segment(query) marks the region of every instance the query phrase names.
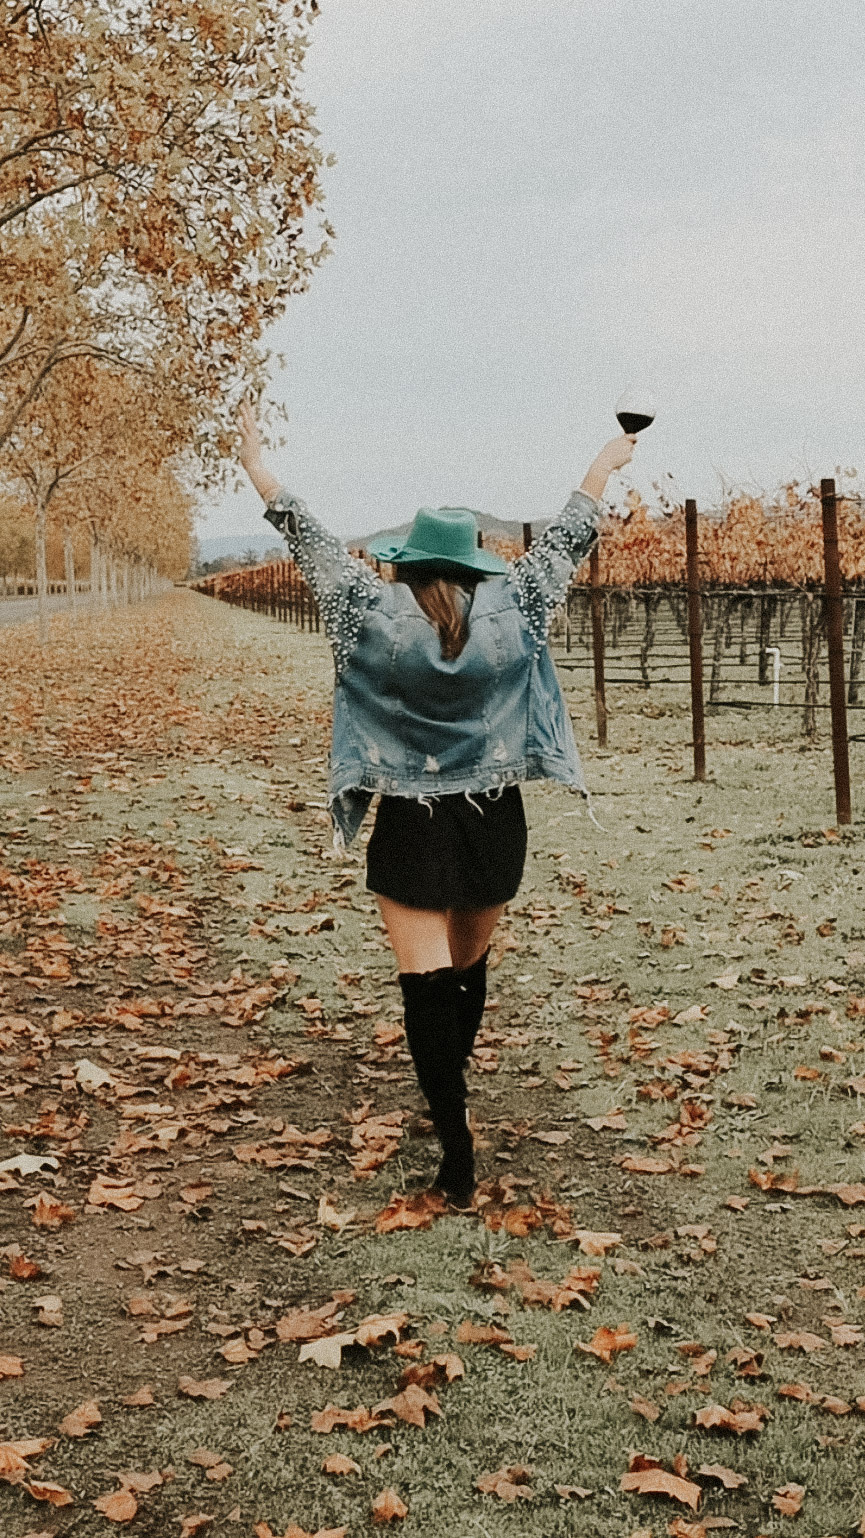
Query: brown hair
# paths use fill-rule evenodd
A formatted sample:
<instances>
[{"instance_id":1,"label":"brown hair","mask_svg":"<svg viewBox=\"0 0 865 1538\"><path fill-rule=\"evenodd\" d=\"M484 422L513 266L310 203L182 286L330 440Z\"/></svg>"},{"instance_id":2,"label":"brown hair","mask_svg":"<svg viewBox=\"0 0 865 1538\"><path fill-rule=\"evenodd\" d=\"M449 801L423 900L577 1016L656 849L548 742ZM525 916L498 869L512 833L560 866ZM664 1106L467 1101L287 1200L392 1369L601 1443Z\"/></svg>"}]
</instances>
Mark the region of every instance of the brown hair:
<instances>
[{"instance_id":1,"label":"brown hair","mask_svg":"<svg viewBox=\"0 0 865 1538\"><path fill-rule=\"evenodd\" d=\"M451 661L460 655L469 637L469 616L460 598L467 590L471 595L481 576L467 571L459 579L434 571L404 568L396 579L405 581L423 612L438 631L443 659Z\"/></svg>"}]
</instances>

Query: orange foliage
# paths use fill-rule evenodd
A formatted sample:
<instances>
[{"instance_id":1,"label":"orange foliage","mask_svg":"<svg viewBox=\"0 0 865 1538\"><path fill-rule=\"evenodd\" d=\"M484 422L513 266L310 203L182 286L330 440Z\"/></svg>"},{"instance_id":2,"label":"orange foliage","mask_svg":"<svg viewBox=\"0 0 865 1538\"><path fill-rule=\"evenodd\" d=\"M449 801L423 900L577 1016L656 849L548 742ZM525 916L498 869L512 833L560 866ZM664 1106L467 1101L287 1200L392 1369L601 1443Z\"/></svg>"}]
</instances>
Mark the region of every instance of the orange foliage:
<instances>
[{"instance_id":1,"label":"orange foliage","mask_svg":"<svg viewBox=\"0 0 865 1538\"><path fill-rule=\"evenodd\" d=\"M820 501L813 491L791 482L775 499L742 494L733 497L723 512L705 512L698 521L701 580L710 585L747 586L757 584L803 586L823 584L823 549ZM685 568L685 531L684 508L678 508L662 519L651 517L647 505L631 493L629 518L608 518L603 522L600 549L600 580L603 585L622 587L683 583ZM839 549L842 574L849 581L865 580L865 521L856 500L838 498ZM575 580L584 584L589 580L588 564L582 565Z\"/></svg>"}]
</instances>

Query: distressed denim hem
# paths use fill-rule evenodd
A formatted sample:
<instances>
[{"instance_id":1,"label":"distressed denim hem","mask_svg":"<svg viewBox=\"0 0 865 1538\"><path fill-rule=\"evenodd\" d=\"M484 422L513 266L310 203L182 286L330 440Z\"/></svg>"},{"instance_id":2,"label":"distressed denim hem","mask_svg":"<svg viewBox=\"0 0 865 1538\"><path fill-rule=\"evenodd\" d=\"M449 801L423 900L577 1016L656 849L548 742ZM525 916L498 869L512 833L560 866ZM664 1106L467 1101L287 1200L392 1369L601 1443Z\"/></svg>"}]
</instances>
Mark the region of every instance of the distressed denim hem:
<instances>
[{"instance_id":1,"label":"distressed denim hem","mask_svg":"<svg viewBox=\"0 0 865 1538\"><path fill-rule=\"evenodd\" d=\"M381 794L422 801L431 795L430 788L418 789L415 783L408 787L403 781L369 784L370 776L361 776L329 794L327 804L334 828L334 848L343 849L354 841L375 794ZM544 756L532 756L519 766L513 766L506 776L500 774L491 782L488 776L463 776L436 787L436 796L459 793L484 794L501 790L508 785L549 778L579 792L588 802L589 793L581 773L564 761ZM342 843L335 842L341 834Z\"/></svg>"}]
</instances>

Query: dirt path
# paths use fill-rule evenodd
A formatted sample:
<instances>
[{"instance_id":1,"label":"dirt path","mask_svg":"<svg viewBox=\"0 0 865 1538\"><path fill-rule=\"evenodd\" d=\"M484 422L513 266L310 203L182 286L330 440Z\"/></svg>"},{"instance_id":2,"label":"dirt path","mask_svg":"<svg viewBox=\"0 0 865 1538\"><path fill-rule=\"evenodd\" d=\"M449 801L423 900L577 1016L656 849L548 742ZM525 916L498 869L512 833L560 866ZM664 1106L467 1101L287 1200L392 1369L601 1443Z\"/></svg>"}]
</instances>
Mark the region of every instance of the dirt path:
<instances>
[{"instance_id":1,"label":"dirt path","mask_svg":"<svg viewBox=\"0 0 865 1538\"><path fill-rule=\"evenodd\" d=\"M6 598L0 597L0 626L28 623L35 620L38 614L38 600L34 597L24 597ZM51 595L46 600L46 611L52 615L66 614L67 610L67 601L64 595ZM79 594L76 603L78 611L86 609L90 602L89 594Z\"/></svg>"},{"instance_id":2,"label":"dirt path","mask_svg":"<svg viewBox=\"0 0 865 1538\"><path fill-rule=\"evenodd\" d=\"M436 1157L403 1044L394 967L363 879L363 845L335 854L324 809L331 664L324 641L182 592L125 616L52 622L52 643L41 653L30 625L8 634L0 694L0 1025L4 1058L1 1162L28 1156L2 1174L0 1392L5 1441L35 1445L0 1455L0 1528L4 1535L139 1535L369 1533L375 1508L411 1535L702 1534L722 1525L751 1535L799 1530L822 1538L861 1531L865 1248L865 940L862 820L840 837L832 827L831 764L825 748L800 754L797 740L731 741L755 721L710 720L710 785L688 781L687 719L676 704L621 689L613 702L610 753L592 751L586 696L571 696L602 831L562 787L527 787L531 843L525 884L496 942L490 1004L471 1076L482 1180L474 1216L442 1215L423 1193ZM660 1472L634 1465L630 1482L666 1489L655 1496L619 1488L636 1453L660 1461Z\"/></svg>"}]
</instances>

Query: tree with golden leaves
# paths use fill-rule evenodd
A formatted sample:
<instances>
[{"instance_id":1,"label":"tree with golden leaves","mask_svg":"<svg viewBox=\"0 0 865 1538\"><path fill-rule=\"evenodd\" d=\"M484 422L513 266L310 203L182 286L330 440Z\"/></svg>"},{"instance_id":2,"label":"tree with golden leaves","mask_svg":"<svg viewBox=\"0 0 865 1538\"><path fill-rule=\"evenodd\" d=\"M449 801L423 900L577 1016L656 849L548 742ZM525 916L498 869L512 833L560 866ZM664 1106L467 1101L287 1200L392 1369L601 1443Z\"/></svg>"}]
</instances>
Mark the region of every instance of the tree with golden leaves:
<instances>
[{"instance_id":1,"label":"tree with golden leaves","mask_svg":"<svg viewBox=\"0 0 865 1538\"><path fill-rule=\"evenodd\" d=\"M7 477L26 492L33 518L40 631L45 636L47 584L46 547L50 516L62 529L68 596L75 592L74 528L85 524L91 533L91 590L118 601L118 570L123 594L130 596L130 564L152 559L160 543L141 515L142 489L150 493L150 525L168 517L172 499L166 494L173 465L185 447L187 425L168 394L154 393L147 377L87 357L71 360L47 382L38 402L22 417L7 442L4 457ZM191 532L190 499L181 493L172 501L184 510L186 560ZM171 565L177 565L177 551L172 550Z\"/></svg>"},{"instance_id":2,"label":"tree with golden leaves","mask_svg":"<svg viewBox=\"0 0 865 1538\"><path fill-rule=\"evenodd\" d=\"M0 0L0 447L39 400L50 377L86 356L148 372L156 382L169 378L185 399L190 433L211 475L219 474L219 455L229 443L230 421L222 415L233 381L263 381L263 334L327 250L325 221L309 243L310 210L320 205L319 173L322 159L310 110L297 87L317 0L240 0L142 0L125 7L112 0Z\"/></svg>"}]
</instances>

